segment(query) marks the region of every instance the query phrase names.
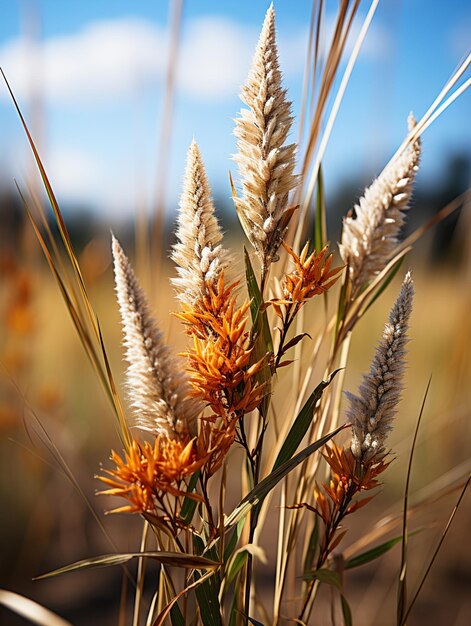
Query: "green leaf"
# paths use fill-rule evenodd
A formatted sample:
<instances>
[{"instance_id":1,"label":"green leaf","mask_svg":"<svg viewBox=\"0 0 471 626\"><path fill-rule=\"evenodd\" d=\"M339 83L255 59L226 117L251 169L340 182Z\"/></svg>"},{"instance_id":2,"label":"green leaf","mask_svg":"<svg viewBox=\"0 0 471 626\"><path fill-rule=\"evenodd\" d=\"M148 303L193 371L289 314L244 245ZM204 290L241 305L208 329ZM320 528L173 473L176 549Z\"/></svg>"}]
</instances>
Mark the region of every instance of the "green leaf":
<instances>
[{"instance_id":1,"label":"green leaf","mask_svg":"<svg viewBox=\"0 0 471 626\"><path fill-rule=\"evenodd\" d=\"M353 623L351 610L347 601L344 595L342 593L341 596L341 603L342 611L344 619L345 626L352 626Z\"/></svg>"},{"instance_id":2,"label":"green leaf","mask_svg":"<svg viewBox=\"0 0 471 626\"><path fill-rule=\"evenodd\" d=\"M266 346L266 352L273 352L273 343L266 310L261 310L264 303L259 287L250 259L250 256L244 246L244 253L246 272L246 279L248 292L250 299L250 307L252 320L255 330L261 332L264 338L264 342Z\"/></svg>"},{"instance_id":3,"label":"green leaf","mask_svg":"<svg viewBox=\"0 0 471 626\"><path fill-rule=\"evenodd\" d=\"M185 497L180 513L181 518L186 525L190 524L194 514L197 505L197 501L193 498ZM199 476L200 472L196 471L191 477L189 482L187 491L191 493L195 490L196 486Z\"/></svg>"},{"instance_id":4,"label":"green leaf","mask_svg":"<svg viewBox=\"0 0 471 626\"><path fill-rule=\"evenodd\" d=\"M238 523L232 534L230 539L225 548L224 553L224 563L227 563L230 557L234 551L236 547L242 532L245 523L245 519L241 519Z\"/></svg>"},{"instance_id":5,"label":"green leaf","mask_svg":"<svg viewBox=\"0 0 471 626\"><path fill-rule=\"evenodd\" d=\"M170 610L170 617L172 625L173 626L186 626L186 624L184 618L180 609L177 603L175 603Z\"/></svg>"},{"instance_id":6,"label":"green leaf","mask_svg":"<svg viewBox=\"0 0 471 626\"><path fill-rule=\"evenodd\" d=\"M207 558L184 553L154 551L156 552L140 552L103 555L79 561L42 575L35 578L37 580L48 578L61 574L84 569L120 565L134 558L150 558L158 561L163 564L190 569L216 569L220 564Z\"/></svg>"},{"instance_id":7,"label":"green leaf","mask_svg":"<svg viewBox=\"0 0 471 626\"><path fill-rule=\"evenodd\" d=\"M226 574L226 586L228 587L232 582L242 568L247 559L248 555L247 551L244 550L236 554Z\"/></svg>"},{"instance_id":8,"label":"green leaf","mask_svg":"<svg viewBox=\"0 0 471 626\"><path fill-rule=\"evenodd\" d=\"M272 337L268 320L267 312L263 307L263 300L248 253L244 246L244 254L245 260L247 288L250 300L250 308L253 326L254 346L251 357L251 364L258 362L269 354L274 350ZM260 409L263 416L266 417L270 400L269 388L271 376L271 370L267 362L265 367L262 367L257 375L256 379L258 383L267 387L267 392L264 399L261 404Z\"/></svg>"},{"instance_id":9,"label":"green leaf","mask_svg":"<svg viewBox=\"0 0 471 626\"><path fill-rule=\"evenodd\" d=\"M228 529L240 520L243 519L254 506L261 504L268 493L288 474L312 454L318 450L333 437L343 429L342 425L335 430L321 438L275 469L265 478L246 496L241 501L228 517L224 528Z\"/></svg>"},{"instance_id":10,"label":"green leaf","mask_svg":"<svg viewBox=\"0 0 471 626\"><path fill-rule=\"evenodd\" d=\"M336 375L341 370L336 370L330 376L327 381L322 381L314 390L311 394L295 420L285 440L273 466L272 471L275 470L292 457L308 430L312 422L314 409L317 403L320 399L324 390L331 382Z\"/></svg>"},{"instance_id":11,"label":"green leaf","mask_svg":"<svg viewBox=\"0 0 471 626\"><path fill-rule=\"evenodd\" d=\"M342 613L344 618L345 626L352 626L352 614L348 603L342 591L342 582L339 573L324 568L308 573L308 579L312 580L314 578L318 579L320 583L326 584L338 590L340 594Z\"/></svg>"},{"instance_id":12,"label":"green leaf","mask_svg":"<svg viewBox=\"0 0 471 626\"><path fill-rule=\"evenodd\" d=\"M345 569L351 569L363 565L372 561L386 553L396 545L402 541L402 535L391 539L346 561L345 565Z\"/></svg>"},{"instance_id":13,"label":"green leaf","mask_svg":"<svg viewBox=\"0 0 471 626\"><path fill-rule=\"evenodd\" d=\"M219 598L220 582L217 573L195 589L196 598L200 609L201 619L205 626L222 626ZM201 555L205 549L204 541L198 535L194 534L193 539L195 549ZM217 552L214 545L206 552L209 556L217 558ZM195 582L201 577L199 573L195 571L194 576Z\"/></svg>"},{"instance_id":14,"label":"green leaf","mask_svg":"<svg viewBox=\"0 0 471 626\"><path fill-rule=\"evenodd\" d=\"M340 577L338 573L327 569L322 568L322 569L317 570L312 573L312 577L318 579L322 583L327 584L334 587L339 590L341 590L341 582Z\"/></svg>"},{"instance_id":15,"label":"green leaf","mask_svg":"<svg viewBox=\"0 0 471 626\"><path fill-rule=\"evenodd\" d=\"M405 257L401 257L393 266L383 281L366 307L363 313L364 314L374 303L386 289L389 285L398 272L403 262L404 258Z\"/></svg>"},{"instance_id":16,"label":"green leaf","mask_svg":"<svg viewBox=\"0 0 471 626\"><path fill-rule=\"evenodd\" d=\"M314 232L314 246L317 251L321 251L327 242L326 223L326 213L325 198L323 177L321 165L319 166L316 195Z\"/></svg>"}]
</instances>

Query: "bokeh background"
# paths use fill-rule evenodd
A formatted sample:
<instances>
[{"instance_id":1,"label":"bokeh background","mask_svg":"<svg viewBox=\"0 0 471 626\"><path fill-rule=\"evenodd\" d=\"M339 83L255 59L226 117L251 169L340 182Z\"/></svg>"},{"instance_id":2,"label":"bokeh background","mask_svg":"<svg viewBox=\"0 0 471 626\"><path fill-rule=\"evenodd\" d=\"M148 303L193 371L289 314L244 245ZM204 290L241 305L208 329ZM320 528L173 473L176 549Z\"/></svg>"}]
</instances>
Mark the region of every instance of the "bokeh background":
<instances>
[{"instance_id":1,"label":"bokeh background","mask_svg":"<svg viewBox=\"0 0 471 626\"><path fill-rule=\"evenodd\" d=\"M114 300L109 248L110 228L123 240L152 299L155 311L173 344L182 346L177 323L168 315L174 306L168 278L174 271L168 260L187 147L194 136L200 145L221 220L233 250L239 252L244 241L230 199L229 171L234 171L233 119L241 107L237 92L246 75L267 6L267 2L165 1L56 3L52 0L11 1L0 6L0 63L25 114L63 212L102 326L116 376L122 378L118 316ZM117 624L121 578L120 571L102 570L34 583L33 576L71 561L112 550L81 496L36 434L42 430L29 409L35 412L120 550L135 550L139 543L139 522L131 518L103 518L104 503L94 497L97 486L93 476L118 442L111 411L83 351L27 220L14 181L44 199L32 156L5 85L0 91L0 499L0 585L38 600L77 624ZM426 234L406 261L414 272L417 288L406 390L392 444L399 458L387 473L386 486L358 527L353 527L345 545L361 535L363 524L399 510L411 435L429 376L432 380L413 473L413 500L419 501L427 488L438 495L469 469L471 394L471 212L466 206ZM471 9L467 1L382 0L377 11L343 101L323 163L330 240L334 250L340 234L341 219L402 142L409 110L421 117L457 65L470 51ZM406 232L424 223L470 186L471 179L471 98L466 92L424 133L422 162ZM469 524L471 505L467 497L409 624L468 624L471 618ZM393 552L379 564L351 573L346 587L357 624L393 624L398 552ZM276 1L280 59L295 116L299 115L312 2ZM354 389L367 365L398 286L396 281L369 312L356 331L346 377L346 388ZM417 524L427 528L412 542L411 581L417 580L458 495L451 492L418 514ZM134 253L139 236L134 224L156 218L161 227L158 278L150 282L144 260ZM181 7L178 49L172 51L170 34ZM350 49L369 5L363 5L352 30ZM0 624L25 623L0 608ZM326 2L327 38L337 2ZM273 576L269 568L264 573L268 588Z\"/></svg>"}]
</instances>

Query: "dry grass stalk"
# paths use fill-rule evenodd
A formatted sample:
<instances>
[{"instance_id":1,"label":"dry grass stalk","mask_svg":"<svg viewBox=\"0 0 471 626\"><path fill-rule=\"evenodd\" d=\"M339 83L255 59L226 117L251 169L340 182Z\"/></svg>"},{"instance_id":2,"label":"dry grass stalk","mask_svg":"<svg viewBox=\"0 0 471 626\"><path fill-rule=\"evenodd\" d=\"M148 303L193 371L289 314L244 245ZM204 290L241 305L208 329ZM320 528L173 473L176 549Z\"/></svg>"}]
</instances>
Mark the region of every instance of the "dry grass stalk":
<instances>
[{"instance_id":1,"label":"dry grass stalk","mask_svg":"<svg viewBox=\"0 0 471 626\"><path fill-rule=\"evenodd\" d=\"M351 297L354 298L385 266L391 258L397 246L399 234L405 220L404 211L408 210L414 180L418 169L421 147L420 140L418 139L386 167L376 180L366 190L359 202L354 208L354 215L348 216L344 219L340 251L343 260L348 266L348 273L351 286ZM414 127L415 121L411 113L408 120L409 130Z\"/></svg>"},{"instance_id":2,"label":"dry grass stalk","mask_svg":"<svg viewBox=\"0 0 471 626\"><path fill-rule=\"evenodd\" d=\"M402 379L405 365L405 347L408 341L407 334L409 317L411 313L414 290L411 276L409 272L405 278L399 295L392 309L381 339L372 362L369 374L365 375L357 396L347 392L350 403L348 418L352 425L352 434L351 449L356 459L363 462L374 460L380 460L385 453L385 443L386 437L392 426L392 422L400 398L403 385Z\"/></svg>"},{"instance_id":3,"label":"dry grass stalk","mask_svg":"<svg viewBox=\"0 0 471 626\"><path fill-rule=\"evenodd\" d=\"M276 41L274 9L271 5L267 12L247 82L241 92L241 99L248 108L241 110L234 132L237 138L238 153L234 157L238 165L241 177L242 197L234 197L238 214L246 235L255 249L265 272L272 262L278 260L277 252L287 227L288 207L288 193L298 184L294 172L296 144L285 144L292 123L291 104L286 97L286 92L283 88Z\"/></svg>"},{"instance_id":4,"label":"dry grass stalk","mask_svg":"<svg viewBox=\"0 0 471 626\"><path fill-rule=\"evenodd\" d=\"M199 409L199 405L189 398L189 387L185 376L163 339L162 334L150 313L145 296L139 285L129 262L117 239L113 237L112 245L117 297L120 309L124 337L125 357L128 363L127 376L127 385L130 401L135 413L137 427L157 434L164 434L169 438L182 437L194 428L194 421Z\"/></svg>"},{"instance_id":5,"label":"dry grass stalk","mask_svg":"<svg viewBox=\"0 0 471 626\"><path fill-rule=\"evenodd\" d=\"M177 236L178 241L173 250L172 257L177 265L178 278L171 280L176 287L179 300L185 305L191 307L200 302L208 295L210 288L217 288L220 273L227 264L226 254L221 245L222 235L218 222L214 214L214 207L211 197L211 191L197 143L193 141L188 150L183 192L180 203L180 210L178 219Z\"/></svg>"}]
</instances>

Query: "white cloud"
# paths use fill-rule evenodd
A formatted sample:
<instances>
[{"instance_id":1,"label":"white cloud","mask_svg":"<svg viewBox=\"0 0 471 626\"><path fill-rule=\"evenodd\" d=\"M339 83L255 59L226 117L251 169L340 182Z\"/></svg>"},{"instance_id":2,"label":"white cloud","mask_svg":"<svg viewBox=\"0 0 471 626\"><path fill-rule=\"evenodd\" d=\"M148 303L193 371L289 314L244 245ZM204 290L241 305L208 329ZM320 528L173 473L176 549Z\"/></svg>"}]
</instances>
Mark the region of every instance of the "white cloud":
<instances>
[{"instance_id":1,"label":"white cloud","mask_svg":"<svg viewBox=\"0 0 471 626\"><path fill-rule=\"evenodd\" d=\"M208 16L191 21L184 33L179 68L179 87L181 91L202 99L222 98L227 96L232 97L238 92L248 70L257 35L255 30L226 18Z\"/></svg>"},{"instance_id":2,"label":"white cloud","mask_svg":"<svg viewBox=\"0 0 471 626\"><path fill-rule=\"evenodd\" d=\"M48 151L45 165L56 195L64 202L88 202L93 198L93 194L99 190L102 178L102 174L100 166L90 153L84 151L58 148L53 148Z\"/></svg>"},{"instance_id":3,"label":"white cloud","mask_svg":"<svg viewBox=\"0 0 471 626\"><path fill-rule=\"evenodd\" d=\"M165 29L142 18L125 17L119 19L93 22L74 34L51 37L37 44L19 38L6 43L0 50L0 62L6 72L17 96L25 97L34 89L38 89L47 101L57 103L69 102L94 103L131 95L139 87L158 84L164 80L168 45L168 33ZM246 76L257 39L258 29L226 17L207 15L187 21L184 26L177 82L180 93L202 100L222 99L234 96ZM279 32L280 54L284 72L288 75L301 75L305 60L305 48L307 41L307 26L303 26L301 31ZM364 45L364 53L368 56L380 54L387 40L378 27L373 27ZM333 27L332 21L328 16L326 24L327 42ZM359 26L353 25L351 43Z\"/></svg>"},{"instance_id":4,"label":"white cloud","mask_svg":"<svg viewBox=\"0 0 471 626\"><path fill-rule=\"evenodd\" d=\"M168 36L166 29L140 18L123 18L91 23L77 33L49 38L37 44L19 38L6 43L0 50L0 62L8 77L16 94L21 97L27 96L34 89L39 89L47 101L57 103L72 102L93 103L131 95L138 86L155 85L164 80L168 45ZM236 93L247 72L257 39L257 29L227 18L209 15L188 21L184 28L178 70L178 88L181 93L202 100L224 99ZM301 67L299 36L291 35L291 41L283 41L282 47L289 52L285 53L291 70Z\"/></svg>"},{"instance_id":5,"label":"white cloud","mask_svg":"<svg viewBox=\"0 0 471 626\"><path fill-rule=\"evenodd\" d=\"M35 88L40 88L46 100L57 102L76 100L85 101L112 98L129 93L142 81L155 79L163 73L165 65L166 35L162 29L141 19L126 18L112 21L95 22L73 35L52 37L36 45L23 39L17 39L6 44L0 51L0 59L16 93L21 96L28 93L33 80Z\"/></svg>"}]
</instances>

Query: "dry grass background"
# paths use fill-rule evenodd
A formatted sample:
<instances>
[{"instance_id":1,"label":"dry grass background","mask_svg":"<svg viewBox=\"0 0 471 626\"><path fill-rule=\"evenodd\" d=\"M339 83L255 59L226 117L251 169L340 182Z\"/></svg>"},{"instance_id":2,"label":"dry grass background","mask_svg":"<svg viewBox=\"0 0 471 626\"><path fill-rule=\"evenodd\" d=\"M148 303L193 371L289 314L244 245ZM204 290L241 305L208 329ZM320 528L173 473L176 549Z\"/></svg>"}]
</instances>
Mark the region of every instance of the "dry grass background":
<instances>
[{"instance_id":1,"label":"dry grass background","mask_svg":"<svg viewBox=\"0 0 471 626\"><path fill-rule=\"evenodd\" d=\"M118 573L105 569L42 582L30 582L33 576L59 565L110 549L80 496L33 433L38 428L23 401L6 376L2 378L0 390L2 539L1 585L34 598L71 619L74 624L116 624L117 598L121 583ZM404 398L390 443L397 457L386 474L385 487L369 509L353 517L346 546L361 537L365 524L400 511L406 466L411 438L429 375L433 377L415 457L412 486L412 505L426 490L440 494L441 483L454 468L469 466L471 388L469 268L465 261L460 267L430 269L425 246L408 260L415 269L416 303L411 324L411 340ZM33 406L100 516L105 504L93 496L98 484L92 479L110 446L118 446L112 413L80 345L55 284L43 263L34 254L23 267L31 283L31 298L24 303L28 311L17 310L17 336L13 341L11 333L1 336L2 363L8 363L25 401ZM468 498L460 512L409 624L466 624L471 612L468 589L470 580L469 516L471 508ZM376 563L357 570L347 577L346 588L357 624L391 624L394 611L399 552L397 548ZM121 355L121 334L106 239L83 251L82 261L87 268L92 300L101 319L113 367L120 381L124 366ZM360 323L354 338L346 378L346 388L355 388L372 355L371 335L378 336L400 282L396 281ZM410 581L418 579L431 548L437 541L457 495L454 491L414 517L413 527L425 525L426 529L411 541ZM173 291L166 277L174 271L169 263L162 268L162 278L154 289L155 309L167 336L178 347L181 337L171 316ZM139 533L137 519L110 517L104 523L122 549L136 549ZM308 306L306 317L313 325L322 324L324 310L321 301ZM2 318L14 290L14 283L2 282ZM274 394L277 401L289 393L289 376L281 376ZM273 584L269 565L262 570L266 586ZM15 618L0 611L3 624L16 624ZM34 325L20 324L29 314L34 320ZM268 557L275 545L266 544ZM98 258L95 250L103 249L103 257ZM243 243L232 240L233 248Z\"/></svg>"},{"instance_id":2,"label":"dry grass background","mask_svg":"<svg viewBox=\"0 0 471 626\"><path fill-rule=\"evenodd\" d=\"M36 599L77 624L116 624L122 583L119 571L105 569L34 583L32 577L84 557L113 551L84 499L88 499L100 518L107 504L93 496L99 485L93 477L111 449L119 447L114 417L65 310L63 301L25 222L22 249L2 253L0 293L0 361L3 370L0 382L0 495L2 504L0 585ZM413 588L442 532L458 493L449 487L469 472L471 393L471 320L471 239L469 205L462 215L458 235L465 253L455 265L430 265L430 235L405 261L413 270L417 295L411 325L406 387L390 442L397 460L388 468L381 494L367 508L351 518L345 549L363 537L366 524L400 514L411 439L428 379L433 375L413 466L411 505L426 501L412 517L411 527L424 529L410 540L409 583ZM407 624L428 623L462 626L471 619L471 602L466 591L471 581L468 519L471 509L468 496L459 512L434 569ZM400 557L398 547L378 561L347 574L345 588L357 624L395 624L396 588ZM93 304L101 322L111 364L119 385L124 381L119 316L114 296L108 235L100 234L82 250L80 260ZM379 336L400 284L399 276L359 323L353 338L343 389L356 389L374 351L374 338ZM136 266L165 335L178 350L185 342L171 313L176 308L169 279L176 272L168 260L161 261L157 280L153 285L137 257ZM139 549L140 523L137 516L105 518L106 531L121 551ZM268 556L267 566L256 565L262 580L261 595L273 587L273 568L276 546L276 525L268 522L261 539ZM290 376L282 371L277 381L274 398L279 415L294 402ZM305 306L305 329L309 332L324 328L326 317L322 298ZM67 478L43 440L49 437L66 462L71 472ZM230 484L227 511L241 499L238 477ZM239 254L243 243L237 232L230 232L230 247ZM329 614L329 591L320 594L320 614ZM0 624L23 623L0 608ZM338 285L328 297L330 312L335 309ZM324 358L314 379L322 377ZM400 523L388 535L400 535ZM241 451L230 451L237 458Z\"/></svg>"}]
</instances>

